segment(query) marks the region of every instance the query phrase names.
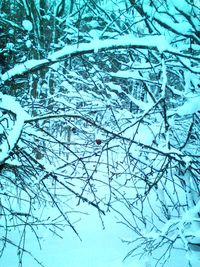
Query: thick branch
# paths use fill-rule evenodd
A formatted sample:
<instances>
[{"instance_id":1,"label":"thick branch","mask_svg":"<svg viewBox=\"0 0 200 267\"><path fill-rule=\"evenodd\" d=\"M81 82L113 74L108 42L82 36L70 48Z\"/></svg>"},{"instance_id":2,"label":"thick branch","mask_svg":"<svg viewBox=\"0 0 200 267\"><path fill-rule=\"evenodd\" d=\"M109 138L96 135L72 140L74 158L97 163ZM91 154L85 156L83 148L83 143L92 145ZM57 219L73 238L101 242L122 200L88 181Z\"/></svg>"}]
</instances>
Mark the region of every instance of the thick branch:
<instances>
[{"instance_id":1,"label":"thick branch","mask_svg":"<svg viewBox=\"0 0 200 267\"><path fill-rule=\"evenodd\" d=\"M117 39L103 40L99 40L93 41L89 43L83 43L79 45L66 45L61 49L49 55L47 59L37 60L29 60L21 64L17 65L13 68L4 73L1 78L1 83L4 83L9 80L15 77L23 75L30 72L35 71L50 65L57 62L64 60L70 56L78 56L93 53L107 51L107 50L126 49L130 48L137 49L147 49L156 50L162 52L167 52L178 56L192 59L200 61L200 57L192 57L191 55L183 54L179 51L171 47L162 35L157 35L149 37L149 36L141 38L136 38L132 35L124 35Z\"/></svg>"}]
</instances>

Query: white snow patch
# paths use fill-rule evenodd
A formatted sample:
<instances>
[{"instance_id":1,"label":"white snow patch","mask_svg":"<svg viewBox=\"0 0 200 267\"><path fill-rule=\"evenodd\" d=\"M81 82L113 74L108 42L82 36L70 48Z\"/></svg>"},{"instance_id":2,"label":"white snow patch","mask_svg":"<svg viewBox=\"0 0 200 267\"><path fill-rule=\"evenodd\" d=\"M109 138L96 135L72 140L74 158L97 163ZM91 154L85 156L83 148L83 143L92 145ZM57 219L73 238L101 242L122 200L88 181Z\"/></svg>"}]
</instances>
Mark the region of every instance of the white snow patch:
<instances>
[{"instance_id":1,"label":"white snow patch","mask_svg":"<svg viewBox=\"0 0 200 267\"><path fill-rule=\"evenodd\" d=\"M29 32L32 31L33 27L32 22L28 20L23 20L22 22L22 26L25 27L23 28Z\"/></svg>"},{"instance_id":2,"label":"white snow patch","mask_svg":"<svg viewBox=\"0 0 200 267\"><path fill-rule=\"evenodd\" d=\"M198 111L200 111L200 96L196 96L192 98L187 100L184 104L177 109L176 113L181 116L193 114L197 112Z\"/></svg>"},{"instance_id":3,"label":"white snow patch","mask_svg":"<svg viewBox=\"0 0 200 267\"><path fill-rule=\"evenodd\" d=\"M28 39L25 43L27 48L30 48L32 46L32 42L29 40Z\"/></svg>"},{"instance_id":4,"label":"white snow patch","mask_svg":"<svg viewBox=\"0 0 200 267\"><path fill-rule=\"evenodd\" d=\"M6 48L9 50L13 50L14 48L14 44L10 42L6 44Z\"/></svg>"}]
</instances>

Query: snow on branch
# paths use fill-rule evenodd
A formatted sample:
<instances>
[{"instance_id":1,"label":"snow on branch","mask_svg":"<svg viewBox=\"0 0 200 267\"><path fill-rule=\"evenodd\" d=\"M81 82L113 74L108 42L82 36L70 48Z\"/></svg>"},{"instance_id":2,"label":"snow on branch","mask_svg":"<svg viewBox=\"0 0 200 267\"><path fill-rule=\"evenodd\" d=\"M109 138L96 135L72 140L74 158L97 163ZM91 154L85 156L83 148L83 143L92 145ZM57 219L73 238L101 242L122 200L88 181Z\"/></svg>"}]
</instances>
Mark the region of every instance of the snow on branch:
<instances>
[{"instance_id":1,"label":"snow on branch","mask_svg":"<svg viewBox=\"0 0 200 267\"><path fill-rule=\"evenodd\" d=\"M0 122L0 132L1 136L0 151L0 164L3 164L9 157L11 152L17 143L21 134L22 129L24 125L24 121L28 118L28 115L20 105L20 104L15 101L13 97L7 95L3 95L1 92L0 97L0 111L2 114ZM5 117L8 113L12 114L12 120L10 116Z\"/></svg>"},{"instance_id":2,"label":"snow on branch","mask_svg":"<svg viewBox=\"0 0 200 267\"><path fill-rule=\"evenodd\" d=\"M171 53L178 56L185 57L189 56L181 53L170 46L166 40L162 35L147 36L145 37L137 38L132 35L125 35L116 39L98 40L94 40L89 43L85 43L73 45L67 45L62 48L56 52L49 54L48 59L34 60L29 60L21 64L17 65L13 68L4 73L1 77L1 82L3 83L17 76L19 76L31 71L37 70L43 67L48 66L56 62L63 60L69 56L76 56L84 54L93 53L100 51L120 49L134 48L145 49L151 49L156 50L160 52L166 52ZM199 56L192 59L200 60Z\"/></svg>"},{"instance_id":3,"label":"snow on branch","mask_svg":"<svg viewBox=\"0 0 200 267\"><path fill-rule=\"evenodd\" d=\"M66 46L62 49L54 53L48 57L49 59L54 60L65 57L67 55L81 54L88 53L93 53L104 50L122 49L131 48L138 48L145 49L149 48L158 50L161 52L166 51L168 47L168 43L162 35L159 35L148 37L137 38L130 34L131 35L126 35L118 37L120 38L114 39L100 40L96 39L92 41L89 43L84 43L77 46L77 45L70 46Z\"/></svg>"},{"instance_id":4,"label":"snow on branch","mask_svg":"<svg viewBox=\"0 0 200 267\"><path fill-rule=\"evenodd\" d=\"M163 28L178 35L178 36L182 36L193 39L198 44L200 44L199 32L198 30L199 26L199 22L197 18L199 11L188 1L177 1L173 0L169 1L163 1L163 4L161 4L156 0L153 6L150 0L144 0L141 6L139 5L137 6L134 4L136 8L142 16L147 18L152 22L156 22ZM156 27L155 23L154 24Z\"/></svg>"},{"instance_id":5,"label":"snow on branch","mask_svg":"<svg viewBox=\"0 0 200 267\"><path fill-rule=\"evenodd\" d=\"M194 241L197 237L199 240L199 224L200 220L198 215L200 210L200 202L199 200L195 207L191 208L183 213L181 217L168 220L161 229L157 230L158 231L153 230L149 232L145 232L143 235L145 238L158 243L163 242L167 239L174 242L179 238L180 238L187 247L189 245L191 240Z\"/></svg>"},{"instance_id":6,"label":"snow on branch","mask_svg":"<svg viewBox=\"0 0 200 267\"><path fill-rule=\"evenodd\" d=\"M48 62L48 60L44 59L42 60L29 60L21 64L18 64L16 65L11 69L6 72L1 76L1 80L2 82L6 82L6 81L11 79L16 76L19 76L33 70L39 69L40 67L44 67Z\"/></svg>"}]
</instances>

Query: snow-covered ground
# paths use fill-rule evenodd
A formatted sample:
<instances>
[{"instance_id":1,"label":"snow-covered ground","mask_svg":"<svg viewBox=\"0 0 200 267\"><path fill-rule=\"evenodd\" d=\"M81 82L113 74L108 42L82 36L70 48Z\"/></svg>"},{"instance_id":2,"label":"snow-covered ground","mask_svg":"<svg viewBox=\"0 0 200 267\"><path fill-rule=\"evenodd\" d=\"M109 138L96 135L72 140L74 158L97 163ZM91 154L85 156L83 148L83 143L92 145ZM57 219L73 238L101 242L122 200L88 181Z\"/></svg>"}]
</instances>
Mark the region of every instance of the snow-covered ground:
<instances>
[{"instance_id":1,"label":"snow-covered ground","mask_svg":"<svg viewBox=\"0 0 200 267\"><path fill-rule=\"evenodd\" d=\"M27 245L31 250L32 254L47 267L92 267L122 267L124 266L143 267L142 261L138 262L131 258L123 262L123 259L128 251L128 246L121 241L121 237L126 238L131 234L125 226L118 224L111 214L104 218L105 226L104 230L97 214L91 210L91 215L83 217L81 221L76 224L78 230L83 241L80 241L70 229L67 229L62 233L63 239L59 238L47 231L43 233L43 238L41 242L42 249L39 248L35 239L29 234L27 241ZM18 266L17 264L16 249L8 246L1 260L1 267L9 267ZM24 256L24 266L31 267L37 266L36 262L29 256Z\"/></svg>"},{"instance_id":2,"label":"snow-covered ground","mask_svg":"<svg viewBox=\"0 0 200 267\"><path fill-rule=\"evenodd\" d=\"M42 236L40 249L35 239L31 233L27 232L26 248L46 267L109 267L154 267L154 264L143 257L142 259L138 260L132 257L128 257L124 262L123 259L127 253L132 248L132 244L128 245L122 242L122 239L129 240L133 238L134 233L122 224L117 223L117 219L112 213L108 213L104 218L105 229L103 229L102 225L97 213L91 208L87 207L88 216L83 216L79 222L75 223L76 228L82 238L81 242L69 227L64 230L61 235L63 239L57 237L47 230L45 231L39 231L39 236ZM9 267L18 266L18 260L16 248L7 246L4 254L1 260L1 267ZM179 267L188 267L185 252L178 251L173 252L170 261L166 263L165 267L170 267L174 266ZM24 254L23 261L23 266L31 267L35 267L39 266L33 258ZM191 266L194 267L199 267L198 261ZM151 261L153 258L149 257Z\"/></svg>"}]
</instances>

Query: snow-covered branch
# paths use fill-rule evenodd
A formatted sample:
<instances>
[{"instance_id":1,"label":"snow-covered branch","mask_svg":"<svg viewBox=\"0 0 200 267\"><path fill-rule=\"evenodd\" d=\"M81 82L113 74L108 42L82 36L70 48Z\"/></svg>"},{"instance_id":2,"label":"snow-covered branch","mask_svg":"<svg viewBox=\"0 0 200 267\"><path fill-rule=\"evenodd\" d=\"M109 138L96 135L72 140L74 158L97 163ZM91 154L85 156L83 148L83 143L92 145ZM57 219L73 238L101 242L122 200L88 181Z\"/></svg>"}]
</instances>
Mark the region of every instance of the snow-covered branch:
<instances>
[{"instance_id":1,"label":"snow-covered branch","mask_svg":"<svg viewBox=\"0 0 200 267\"><path fill-rule=\"evenodd\" d=\"M2 141L0 145L0 164L4 163L9 157L10 152L11 152L17 143L21 134L22 129L24 125L24 122L28 117L27 113L24 110L20 105L20 104L15 101L13 97L6 95L0 94L0 111L2 114L0 122L0 133L2 136ZM3 113L11 113L13 117L13 121L9 118L5 118L3 117Z\"/></svg>"},{"instance_id":2,"label":"snow-covered branch","mask_svg":"<svg viewBox=\"0 0 200 267\"><path fill-rule=\"evenodd\" d=\"M175 49L170 46L164 36L160 35L149 36L145 37L137 38L132 35L125 35L116 39L98 40L91 41L90 43L85 43L74 45L67 45L62 48L56 52L49 54L48 59L34 60L29 60L23 63L17 65L13 68L4 73L1 77L1 82L3 83L15 77L15 76L19 76L29 72L37 70L50 65L56 62L61 61L65 59L69 56L77 56L90 53L94 53L102 51L111 50L132 48L134 49L138 48L139 49L147 49L156 50L160 52L166 52L182 57L187 57L192 58L186 54L186 55ZM193 59L200 60L200 57L193 57Z\"/></svg>"},{"instance_id":3,"label":"snow-covered branch","mask_svg":"<svg viewBox=\"0 0 200 267\"><path fill-rule=\"evenodd\" d=\"M26 1L15 1L16 9L13 9L13 1L8 0L11 5L0 5L2 27L0 50L0 131L0 178L1 200L0 225L5 237L15 241L20 264L23 253L22 244L27 243L23 234L29 229L37 235L39 227L46 227L56 234L60 235L59 229L69 226L78 235L73 225L77 218L75 212L83 212L83 205L94 207L101 218L106 211L114 211L121 217L122 223L130 228L134 248L129 255L151 255L152 259L145 266L157 266L162 257L164 264L176 247L190 252L193 245L199 246L198 239L200 222L199 181L200 105L199 86L200 61L199 48L199 9L195 1L183 0L133 0L125 1L117 0L97 1L61 0L54 8L53 1ZM14 231L20 227L18 242ZM69 1L74 4L67 13Z\"/></svg>"}]
</instances>

